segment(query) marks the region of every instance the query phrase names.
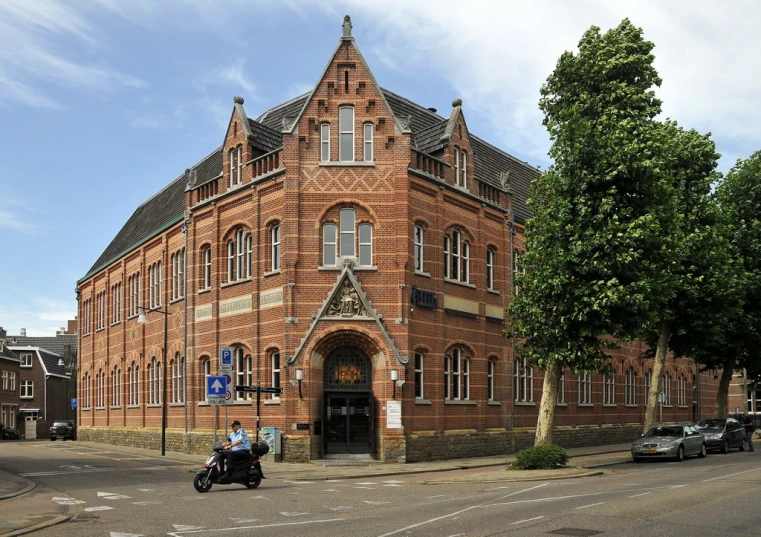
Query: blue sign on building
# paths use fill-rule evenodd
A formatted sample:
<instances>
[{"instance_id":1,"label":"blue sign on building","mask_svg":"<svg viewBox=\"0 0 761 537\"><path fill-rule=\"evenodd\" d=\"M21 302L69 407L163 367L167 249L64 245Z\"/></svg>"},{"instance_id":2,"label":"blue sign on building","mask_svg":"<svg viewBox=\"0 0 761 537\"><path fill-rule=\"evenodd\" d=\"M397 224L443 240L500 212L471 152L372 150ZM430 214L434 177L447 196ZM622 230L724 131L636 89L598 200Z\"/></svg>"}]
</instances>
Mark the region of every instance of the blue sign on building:
<instances>
[{"instance_id":1,"label":"blue sign on building","mask_svg":"<svg viewBox=\"0 0 761 537\"><path fill-rule=\"evenodd\" d=\"M232 369L233 359L233 347L219 347L220 365L220 369L227 370Z\"/></svg>"},{"instance_id":2,"label":"blue sign on building","mask_svg":"<svg viewBox=\"0 0 761 537\"><path fill-rule=\"evenodd\" d=\"M77 398L72 398L71 401L71 407L73 408L77 408Z\"/></svg>"}]
</instances>

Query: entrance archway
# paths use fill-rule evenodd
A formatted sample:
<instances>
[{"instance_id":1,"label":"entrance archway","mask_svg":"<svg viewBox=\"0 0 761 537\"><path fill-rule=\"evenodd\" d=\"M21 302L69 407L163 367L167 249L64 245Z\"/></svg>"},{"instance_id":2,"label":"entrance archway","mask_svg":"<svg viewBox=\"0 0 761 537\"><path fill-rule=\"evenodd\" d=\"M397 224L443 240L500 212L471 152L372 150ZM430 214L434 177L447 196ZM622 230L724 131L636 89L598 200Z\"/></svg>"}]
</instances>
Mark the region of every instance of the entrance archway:
<instances>
[{"instance_id":1,"label":"entrance archway","mask_svg":"<svg viewBox=\"0 0 761 537\"><path fill-rule=\"evenodd\" d=\"M356 347L342 346L331 352L325 361L324 372L324 413L325 419L324 450L325 454L367 454L373 452L374 408L372 390L372 368L370 359L365 352Z\"/></svg>"}]
</instances>

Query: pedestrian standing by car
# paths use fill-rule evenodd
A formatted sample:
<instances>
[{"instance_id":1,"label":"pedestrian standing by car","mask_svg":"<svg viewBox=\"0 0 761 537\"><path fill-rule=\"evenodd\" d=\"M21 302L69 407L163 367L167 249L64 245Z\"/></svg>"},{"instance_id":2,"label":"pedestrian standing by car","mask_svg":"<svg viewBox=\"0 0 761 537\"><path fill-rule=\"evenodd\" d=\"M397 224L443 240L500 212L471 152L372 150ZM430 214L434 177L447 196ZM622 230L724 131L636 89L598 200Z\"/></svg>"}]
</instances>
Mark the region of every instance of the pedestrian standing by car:
<instances>
[{"instance_id":1,"label":"pedestrian standing by car","mask_svg":"<svg viewBox=\"0 0 761 537\"><path fill-rule=\"evenodd\" d=\"M742 424L745 430L746 441L747 445L747 449L752 452L754 449L752 441L752 437L755 430L755 426L753 421L749 415L747 411L743 413L743 422Z\"/></svg>"},{"instance_id":2,"label":"pedestrian standing by car","mask_svg":"<svg viewBox=\"0 0 761 537\"><path fill-rule=\"evenodd\" d=\"M224 477L231 475L235 460L243 459L249 456L250 448L250 441L246 432L241 426L240 421L234 420L231 424L233 432L227 442L222 445L223 449L222 454L226 456L226 475L221 476Z\"/></svg>"}]
</instances>

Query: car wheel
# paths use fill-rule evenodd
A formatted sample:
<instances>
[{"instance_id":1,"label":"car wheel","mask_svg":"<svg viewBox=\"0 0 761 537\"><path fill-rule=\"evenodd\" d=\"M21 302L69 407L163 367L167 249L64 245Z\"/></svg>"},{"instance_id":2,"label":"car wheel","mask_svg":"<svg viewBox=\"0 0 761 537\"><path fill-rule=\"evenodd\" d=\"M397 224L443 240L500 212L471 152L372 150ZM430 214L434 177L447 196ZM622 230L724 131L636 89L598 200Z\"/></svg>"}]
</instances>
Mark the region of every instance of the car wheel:
<instances>
[{"instance_id":1,"label":"car wheel","mask_svg":"<svg viewBox=\"0 0 761 537\"><path fill-rule=\"evenodd\" d=\"M680 462L684 461L684 446L680 444L676 457L676 461Z\"/></svg>"},{"instance_id":2,"label":"car wheel","mask_svg":"<svg viewBox=\"0 0 761 537\"><path fill-rule=\"evenodd\" d=\"M739 449L739 451L746 451L746 443L744 439L740 444Z\"/></svg>"},{"instance_id":3,"label":"car wheel","mask_svg":"<svg viewBox=\"0 0 761 537\"><path fill-rule=\"evenodd\" d=\"M726 454L729 452L729 444L728 440L726 440L722 443L721 448L721 453Z\"/></svg>"},{"instance_id":4,"label":"car wheel","mask_svg":"<svg viewBox=\"0 0 761 537\"><path fill-rule=\"evenodd\" d=\"M701 447L701 449L697 456L700 458L705 458L707 455L707 450L706 445L704 442Z\"/></svg>"}]
</instances>

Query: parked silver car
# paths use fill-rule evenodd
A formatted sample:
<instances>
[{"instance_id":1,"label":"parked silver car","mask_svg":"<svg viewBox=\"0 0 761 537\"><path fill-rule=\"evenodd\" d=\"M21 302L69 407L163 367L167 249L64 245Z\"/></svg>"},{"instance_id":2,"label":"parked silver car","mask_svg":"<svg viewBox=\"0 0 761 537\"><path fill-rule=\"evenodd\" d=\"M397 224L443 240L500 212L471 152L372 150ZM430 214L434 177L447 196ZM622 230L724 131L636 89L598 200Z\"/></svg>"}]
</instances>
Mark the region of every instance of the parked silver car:
<instances>
[{"instance_id":1,"label":"parked silver car","mask_svg":"<svg viewBox=\"0 0 761 537\"><path fill-rule=\"evenodd\" d=\"M695 455L702 458L706 456L707 450L706 440L701 432L691 425L664 425L652 428L632 444L631 452L634 462L639 462L646 459L673 458L681 462L686 456Z\"/></svg>"},{"instance_id":2,"label":"parked silver car","mask_svg":"<svg viewBox=\"0 0 761 537\"><path fill-rule=\"evenodd\" d=\"M741 451L745 451L745 432L742 426L736 419L730 418L709 418L698 421L695 426L704 436L709 450L719 449L723 453L727 453L730 448L737 448Z\"/></svg>"}]
</instances>

